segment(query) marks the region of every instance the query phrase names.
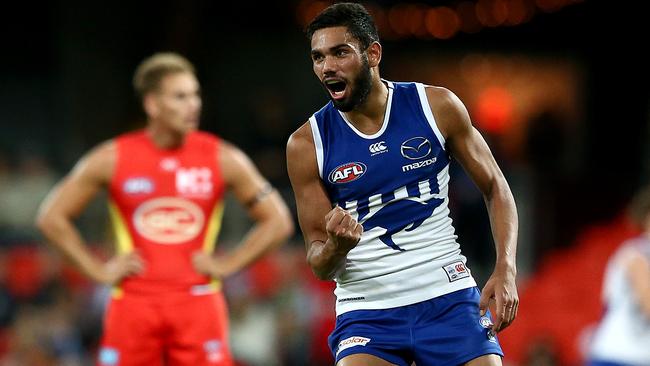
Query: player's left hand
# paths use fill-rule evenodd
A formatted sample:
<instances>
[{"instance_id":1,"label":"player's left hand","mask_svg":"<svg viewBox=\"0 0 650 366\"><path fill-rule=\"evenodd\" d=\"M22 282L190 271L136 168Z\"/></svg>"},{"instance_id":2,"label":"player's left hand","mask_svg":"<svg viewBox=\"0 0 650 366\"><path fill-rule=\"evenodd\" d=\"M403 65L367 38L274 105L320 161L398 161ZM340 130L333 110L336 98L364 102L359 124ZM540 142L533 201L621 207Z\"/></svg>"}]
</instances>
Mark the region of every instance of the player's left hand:
<instances>
[{"instance_id":1,"label":"player's left hand","mask_svg":"<svg viewBox=\"0 0 650 366\"><path fill-rule=\"evenodd\" d=\"M497 268L490 277L483 289L479 303L479 307L481 316L485 314L493 299L495 303L493 313L496 317L491 330L498 332L509 326L514 320L517 314L519 301L515 279L515 270L512 268Z\"/></svg>"},{"instance_id":2,"label":"player's left hand","mask_svg":"<svg viewBox=\"0 0 650 366\"><path fill-rule=\"evenodd\" d=\"M207 275L215 279L220 280L229 275L230 273L226 265L210 254L202 252L196 252L192 257L192 263L194 268L198 273L202 274Z\"/></svg>"}]
</instances>

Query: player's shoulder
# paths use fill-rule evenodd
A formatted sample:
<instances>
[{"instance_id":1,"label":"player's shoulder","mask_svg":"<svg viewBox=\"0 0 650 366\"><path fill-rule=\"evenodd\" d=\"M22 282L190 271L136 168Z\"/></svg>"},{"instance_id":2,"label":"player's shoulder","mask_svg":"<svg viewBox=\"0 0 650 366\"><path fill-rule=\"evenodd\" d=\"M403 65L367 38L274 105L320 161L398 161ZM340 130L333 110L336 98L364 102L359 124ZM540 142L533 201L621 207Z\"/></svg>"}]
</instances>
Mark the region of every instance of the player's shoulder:
<instances>
[{"instance_id":1,"label":"player's shoulder","mask_svg":"<svg viewBox=\"0 0 650 366\"><path fill-rule=\"evenodd\" d=\"M95 146L87 152L84 155L77 163L74 169L75 175L82 176L105 183L109 181L114 170L117 159L117 147L115 139L109 139Z\"/></svg>"},{"instance_id":2,"label":"player's shoulder","mask_svg":"<svg viewBox=\"0 0 650 366\"><path fill-rule=\"evenodd\" d=\"M435 86L431 85L423 84L429 103L432 109L457 108L460 100L452 91L444 87L440 86Z\"/></svg>"},{"instance_id":3,"label":"player's shoulder","mask_svg":"<svg viewBox=\"0 0 650 366\"><path fill-rule=\"evenodd\" d=\"M206 154L211 154L220 149L224 142L221 138L214 134L210 132L202 131L193 131L188 134L186 138L186 146L191 150L196 152L201 155Z\"/></svg>"},{"instance_id":4,"label":"player's shoulder","mask_svg":"<svg viewBox=\"0 0 650 366\"><path fill-rule=\"evenodd\" d=\"M112 139L106 140L98 144L91 149L87 152L84 158L87 160L91 160L94 162L102 164L108 162L114 162L116 157L117 149L117 144L116 137Z\"/></svg>"},{"instance_id":5,"label":"player's shoulder","mask_svg":"<svg viewBox=\"0 0 650 366\"><path fill-rule=\"evenodd\" d=\"M136 130L125 132L118 135L109 141L111 141L116 144L132 143L146 139L146 133L144 129Z\"/></svg>"},{"instance_id":6,"label":"player's shoulder","mask_svg":"<svg viewBox=\"0 0 650 366\"><path fill-rule=\"evenodd\" d=\"M314 144L310 122L308 120L304 123L290 135L287 144L287 154L290 155L304 153L308 149L313 149Z\"/></svg>"}]
</instances>

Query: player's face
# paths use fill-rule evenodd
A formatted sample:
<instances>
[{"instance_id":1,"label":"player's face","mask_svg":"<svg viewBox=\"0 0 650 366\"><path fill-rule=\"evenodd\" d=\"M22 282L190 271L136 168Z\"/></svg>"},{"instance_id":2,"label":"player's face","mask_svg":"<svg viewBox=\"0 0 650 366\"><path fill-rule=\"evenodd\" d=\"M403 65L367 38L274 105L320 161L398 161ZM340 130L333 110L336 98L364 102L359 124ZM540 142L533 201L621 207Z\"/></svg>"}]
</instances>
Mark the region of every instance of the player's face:
<instances>
[{"instance_id":1,"label":"player's face","mask_svg":"<svg viewBox=\"0 0 650 366\"><path fill-rule=\"evenodd\" d=\"M180 133L186 133L198 128L199 121L202 103L200 93L199 84L194 74L183 72L166 75L161 80L158 90L153 93L152 98L153 107L149 116L162 124L167 128Z\"/></svg>"},{"instance_id":2,"label":"player's face","mask_svg":"<svg viewBox=\"0 0 650 366\"><path fill-rule=\"evenodd\" d=\"M362 50L357 40L348 32L346 27L331 27L321 29L314 32L311 42L311 56L315 73L328 93L336 108L344 112L350 111L365 101L371 89L371 73L366 52Z\"/></svg>"}]
</instances>

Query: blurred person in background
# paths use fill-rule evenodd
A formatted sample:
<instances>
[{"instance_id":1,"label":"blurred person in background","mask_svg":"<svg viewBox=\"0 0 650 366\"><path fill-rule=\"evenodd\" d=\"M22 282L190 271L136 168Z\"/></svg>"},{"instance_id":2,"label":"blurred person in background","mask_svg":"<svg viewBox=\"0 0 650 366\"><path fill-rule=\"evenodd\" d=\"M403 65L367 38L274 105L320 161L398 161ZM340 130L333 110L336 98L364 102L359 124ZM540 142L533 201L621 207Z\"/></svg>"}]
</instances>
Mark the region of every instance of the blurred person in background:
<instances>
[{"instance_id":1,"label":"blurred person in background","mask_svg":"<svg viewBox=\"0 0 650 366\"><path fill-rule=\"evenodd\" d=\"M473 126L462 102L447 89L415 83L390 82L380 78L379 68L382 52L374 22L362 5L341 2L324 10L307 27L314 71L332 100L289 137L287 149L288 169L297 202L299 220L307 246L307 260L318 279L337 281L336 327L328 340L337 365L432 365L436 364L501 365L502 352L495 335L515 320L518 304L515 257L518 223L514 200L508 185L485 141ZM456 240L448 209L449 155L455 156L484 195L492 225L497 255L494 271L480 294ZM487 307L494 299L496 316L493 324Z\"/></svg>"},{"instance_id":2,"label":"blurred person in background","mask_svg":"<svg viewBox=\"0 0 650 366\"><path fill-rule=\"evenodd\" d=\"M641 228L642 232L639 236L624 242L610 258L605 273L602 296L606 307L605 313L592 339L588 365L593 366L633 366L650 365L650 187L646 187L637 194L631 203L630 212L635 223Z\"/></svg>"},{"instance_id":3,"label":"blurred person in background","mask_svg":"<svg viewBox=\"0 0 650 366\"><path fill-rule=\"evenodd\" d=\"M88 277L102 284L113 286L112 296L104 321L104 332L98 359L99 365L233 365L228 343L227 312L221 290L221 280L245 267L289 237L293 230L292 218L283 200L240 149L216 136L197 131L202 106L199 85L192 64L182 56L172 53L160 53L145 59L135 71L134 84L147 118L146 129L121 135L92 149L51 192L41 205L37 225L50 242L59 249ZM89 251L73 221L102 188L108 190L110 212L116 233L116 255L104 262ZM218 257L212 255L221 222L224 194L228 189L247 210L256 223L235 249Z\"/></svg>"}]
</instances>

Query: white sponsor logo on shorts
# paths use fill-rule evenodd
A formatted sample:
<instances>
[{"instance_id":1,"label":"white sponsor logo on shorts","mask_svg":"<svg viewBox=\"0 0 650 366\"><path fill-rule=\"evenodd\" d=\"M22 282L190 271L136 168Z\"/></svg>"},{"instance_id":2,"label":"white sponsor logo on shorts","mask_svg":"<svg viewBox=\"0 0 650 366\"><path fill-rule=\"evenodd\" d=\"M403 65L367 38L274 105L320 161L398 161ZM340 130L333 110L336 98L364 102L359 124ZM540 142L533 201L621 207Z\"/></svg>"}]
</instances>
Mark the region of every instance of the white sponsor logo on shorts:
<instances>
[{"instance_id":1,"label":"white sponsor logo on shorts","mask_svg":"<svg viewBox=\"0 0 650 366\"><path fill-rule=\"evenodd\" d=\"M337 355L342 351L348 348L355 346L364 346L372 339L363 337L356 336L352 336L341 341L338 346L337 351Z\"/></svg>"},{"instance_id":2,"label":"white sponsor logo on shorts","mask_svg":"<svg viewBox=\"0 0 650 366\"><path fill-rule=\"evenodd\" d=\"M490 318L486 316L482 316L479 321L482 327L488 329L486 328L490 328L493 324Z\"/></svg>"}]
</instances>

